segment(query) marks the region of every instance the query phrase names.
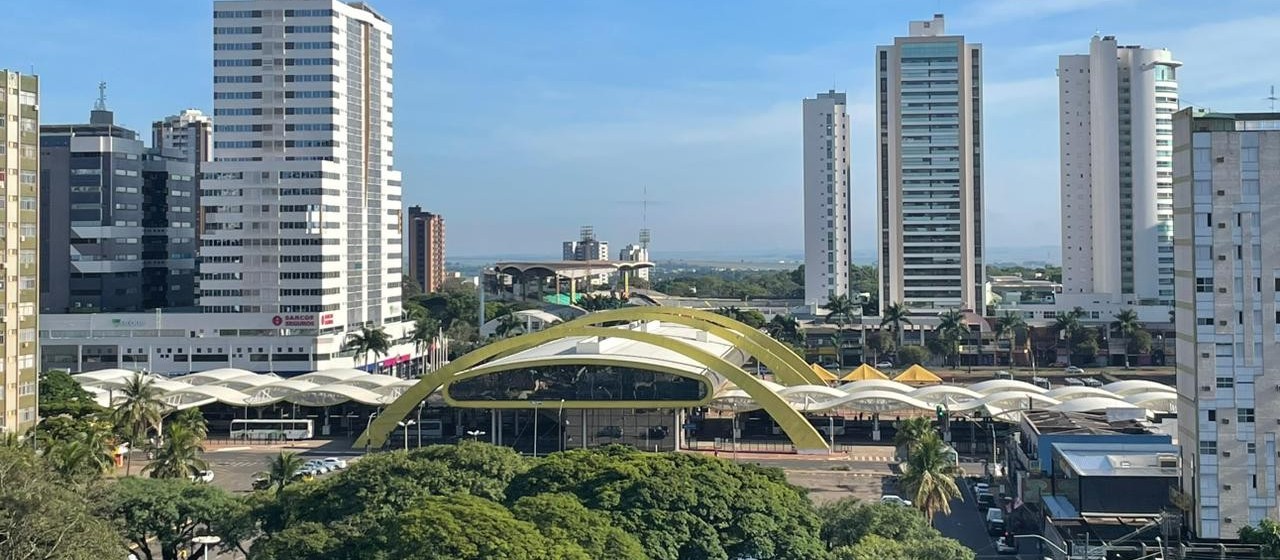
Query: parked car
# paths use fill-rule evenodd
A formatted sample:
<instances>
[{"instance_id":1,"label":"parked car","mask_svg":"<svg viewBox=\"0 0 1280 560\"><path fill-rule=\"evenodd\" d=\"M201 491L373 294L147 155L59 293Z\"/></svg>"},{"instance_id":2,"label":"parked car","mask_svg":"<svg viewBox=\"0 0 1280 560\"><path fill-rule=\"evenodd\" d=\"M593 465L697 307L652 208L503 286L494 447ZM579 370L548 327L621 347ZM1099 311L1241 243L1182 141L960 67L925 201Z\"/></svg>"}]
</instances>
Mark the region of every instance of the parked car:
<instances>
[{"instance_id":1,"label":"parked car","mask_svg":"<svg viewBox=\"0 0 1280 560\"><path fill-rule=\"evenodd\" d=\"M975 494L990 493L990 487L988 483L984 482L976 482L974 485L974 490Z\"/></svg>"},{"instance_id":2,"label":"parked car","mask_svg":"<svg viewBox=\"0 0 1280 560\"><path fill-rule=\"evenodd\" d=\"M993 495L988 492L984 492L977 494L975 502L978 510L981 511L987 510L995 506L995 500Z\"/></svg>"},{"instance_id":3,"label":"parked car","mask_svg":"<svg viewBox=\"0 0 1280 560\"><path fill-rule=\"evenodd\" d=\"M317 474L323 474L329 472L333 469L321 460L317 459L308 460L304 465L305 468L309 468Z\"/></svg>"},{"instance_id":4,"label":"parked car","mask_svg":"<svg viewBox=\"0 0 1280 560\"><path fill-rule=\"evenodd\" d=\"M1013 540L1011 536L1000 536L996 541L996 549L998 554L1017 554L1018 550L1016 541Z\"/></svg>"},{"instance_id":5,"label":"parked car","mask_svg":"<svg viewBox=\"0 0 1280 560\"><path fill-rule=\"evenodd\" d=\"M330 466L330 470L336 470L345 469L347 466L347 462L341 458L333 457L329 457L322 460L325 465Z\"/></svg>"},{"instance_id":6,"label":"parked car","mask_svg":"<svg viewBox=\"0 0 1280 560\"><path fill-rule=\"evenodd\" d=\"M596 437L601 438L623 438L623 429L619 426L612 426L604 426L597 431Z\"/></svg>"},{"instance_id":7,"label":"parked car","mask_svg":"<svg viewBox=\"0 0 1280 560\"><path fill-rule=\"evenodd\" d=\"M1032 384L1036 386L1047 390L1051 389L1051 385L1050 381L1046 378L1037 376L1033 376L1031 382Z\"/></svg>"},{"instance_id":8,"label":"parked car","mask_svg":"<svg viewBox=\"0 0 1280 560\"><path fill-rule=\"evenodd\" d=\"M195 474L188 476L189 480L196 481L194 482L211 483L214 479L214 473L210 470L202 470L204 471L199 471Z\"/></svg>"},{"instance_id":9,"label":"parked car","mask_svg":"<svg viewBox=\"0 0 1280 560\"><path fill-rule=\"evenodd\" d=\"M891 368L895 367L893 363L888 361L885 361L874 364L877 369Z\"/></svg>"},{"instance_id":10,"label":"parked car","mask_svg":"<svg viewBox=\"0 0 1280 560\"><path fill-rule=\"evenodd\" d=\"M1005 379L1009 380L1013 379L1013 375L1007 371L1001 370L994 373L994 379Z\"/></svg>"},{"instance_id":11,"label":"parked car","mask_svg":"<svg viewBox=\"0 0 1280 560\"><path fill-rule=\"evenodd\" d=\"M252 490L265 490L271 486L271 481L268 477L262 476L256 476L252 481Z\"/></svg>"},{"instance_id":12,"label":"parked car","mask_svg":"<svg viewBox=\"0 0 1280 560\"><path fill-rule=\"evenodd\" d=\"M1095 378L1086 378L1082 380L1086 386L1098 388L1103 386L1103 382Z\"/></svg>"},{"instance_id":13,"label":"parked car","mask_svg":"<svg viewBox=\"0 0 1280 560\"><path fill-rule=\"evenodd\" d=\"M1065 385L1074 386L1085 386L1084 381L1078 378L1073 377L1069 377L1064 379Z\"/></svg>"},{"instance_id":14,"label":"parked car","mask_svg":"<svg viewBox=\"0 0 1280 560\"><path fill-rule=\"evenodd\" d=\"M1000 536L1004 534L1005 526L1002 509L993 507L987 509L985 520L989 536Z\"/></svg>"},{"instance_id":15,"label":"parked car","mask_svg":"<svg viewBox=\"0 0 1280 560\"><path fill-rule=\"evenodd\" d=\"M1065 368L1064 373L1070 375L1082 375L1086 373L1083 369L1076 366L1069 366Z\"/></svg>"},{"instance_id":16,"label":"parked car","mask_svg":"<svg viewBox=\"0 0 1280 560\"><path fill-rule=\"evenodd\" d=\"M912 506L912 502L896 495L883 495L880 501L881 504L903 506L907 507Z\"/></svg>"}]
</instances>

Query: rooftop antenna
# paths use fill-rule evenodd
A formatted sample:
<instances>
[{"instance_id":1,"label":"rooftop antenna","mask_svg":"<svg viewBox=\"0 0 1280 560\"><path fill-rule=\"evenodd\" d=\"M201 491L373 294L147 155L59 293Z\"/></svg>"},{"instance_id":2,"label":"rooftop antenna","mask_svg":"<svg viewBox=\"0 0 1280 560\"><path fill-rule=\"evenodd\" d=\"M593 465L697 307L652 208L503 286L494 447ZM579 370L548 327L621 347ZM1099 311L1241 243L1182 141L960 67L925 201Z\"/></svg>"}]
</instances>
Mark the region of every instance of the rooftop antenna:
<instances>
[{"instance_id":1,"label":"rooftop antenna","mask_svg":"<svg viewBox=\"0 0 1280 560\"><path fill-rule=\"evenodd\" d=\"M639 233L639 241L642 248L646 248L651 239L650 231L647 225L647 186L643 189L642 212L642 227Z\"/></svg>"},{"instance_id":2,"label":"rooftop antenna","mask_svg":"<svg viewBox=\"0 0 1280 560\"><path fill-rule=\"evenodd\" d=\"M94 110L101 111L107 111L106 96L107 82L101 80L98 85L99 95L94 106Z\"/></svg>"},{"instance_id":3,"label":"rooftop antenna","mask_svg":"<svg viewBox=\"0 0 1280 560\"><path fill-rule=\"evenodd\" d=\"M1275 110L1276 102L1279 98L1277 98L1274 84L1270 88L1270 95L1263 99L1270 101L1270 109L1273 113Z\"/></svg>"}]
</instances>

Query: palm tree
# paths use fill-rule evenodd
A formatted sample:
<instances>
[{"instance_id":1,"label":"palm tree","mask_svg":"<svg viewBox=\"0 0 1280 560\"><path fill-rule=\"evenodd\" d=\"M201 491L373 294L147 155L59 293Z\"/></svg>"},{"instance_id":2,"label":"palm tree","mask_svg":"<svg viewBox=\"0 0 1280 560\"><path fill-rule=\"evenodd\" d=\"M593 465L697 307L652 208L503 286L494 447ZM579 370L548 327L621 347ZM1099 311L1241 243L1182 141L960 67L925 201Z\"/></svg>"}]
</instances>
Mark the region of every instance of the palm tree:
<instances>
[{"instance_id":1,"label":"palm tree","mask_svg":"<svg viewBox=\"0 0 1280 560\"><path fill-rule=\"evenodd\" d=\"M1124 366L1127 370L1130 366L1129 340L1144 326L1138 320L1138 314L1132 309L1126 309L1113 316L1116 320L1112 323L1112 327L1125 339Z\"/></svg>"},{"instance_id":2,"label":"palm tree","mask_svg":"<svg viewBox=\"0 0 1280 560\"><path fill-rule=\"evenodd\" d=\"M169 426L177 425L189 431L199 440L203 440L207 438L208 429L206 420L204 416L198 408L189 408L172 414L169 420Z\"/></svg>"},{"instance_id":3,"label":"palm tree","mask_svg":"<svg viewBox=\"0 0 1280 560\"><path fill-rule=\"evenodd\" d=\"M208 470L208 464L199 455L204 452L202 441L190 430L180 424L171 424L166 427L164 441L157 451L155 460L144 468L144 472L149 472L152 478L184 478L197 476L201 471Z\"/></svg>"},{"instance_id":4,"label":"palm tree","mask_svg":"<svg viewBox=\"0 0 1280 560\"><path fill-rule=\"evenodd\" d=\"M374 356L376 361L387 354L391 345L390 337L382 327L362 327L361 332L348 335L347 343L349 348L354 348L357 355L363 356L363 362L368 363L370 353Z\"/></svg>"},{"instance_id":5,"label":"palm tree","mask_svg":"<svg viewBox=\"0 0 1280 560\"><path fill-rule=\"evenodd\" d=\"M958 310L952 309L939 315L938 333L946 345L948 352L953 358L953 367L958 365L958 345L961 339L970 333L968 325L964 323L964 314Z\"/></svg>"},{"instance_id":6,"label":"palm tree","mask_svg":"<svg viewBox=\"0 0 1280 560\"><path fill-rule=\"evenodd\" d=\"M1012 369L1014 365L1013 353L1018 333L1026 329L1027 325L1022 317L1011 312L1007 311L997 319L993 331L997 341L998 341L1008 336L1010 344L1009 353L1009 365Z\"/></svg>"},{"instance_id":7,"label":"palm tree","mask_svg":"<svg viewBox=\"0 0 1280 560\"><path fill-rule=\"evenodd\" d=\"M422 351L429 346L433 338L439 329L439 324L432 319L425 316L416 320L413 330L410 335L416 353L420 354L420 372L425 371L426 354Z\"/></svg>"},{"instance_id":8,"label":"palm tree","mask_svg":"<svg viewBox=\"0 0 1280 560\"><path fill-rule=\"evenodd\" d=\"M73 481L87 481L96 479L114 466L111 440L93 432L85 432L75 439L58 442L45 448L45 460L65 479Z\"/></svg>"},{"instance_id":9,"label":"palm tree","mask_svg":"<svg viewBox=\"0 0 1280 560\"><path fill-rule=\"evenodd\" d=\"M132 450L147 438L151 431L160 432L161 423L168 406L162 399L160 390L155 386L152 379L138 372L126 380L125 385L121 388L112 413L114 422L125 436L129 438L130 453L126 455L126 476L130 472Z\"/></svg>"},{"instance_id":10,"label":"palm tree","mask_svg":"<svg viewBox=\"0 0 1280 560\"><path fill-rule=\"evenodd\" d=\"M894 438L894 443L897 453L901 457L910 457L920 442L930 434L936 433L930 419L926 416L907 418L899 423Z\"/></svg>"},{"instance_id":11,"label":"palm tree","mask_svg":"<svg viewBox=\"0 0 1280 560\"><path fill-rule=\"evenodd\" d=\"M931 526L936 513L950 514L950 500L962 497L954 477L962 475L960 469L949 460L946 445L936 433L929 433L919 441L908 457L901 480L902 486L913 499L914 505L923 512Z\"/></svg>"},{"instance_id":12,"label":"palm tree","mask_svg":"<svg viewBox=\"0 0 1280 560\"><path fill-rule=\"evenodd\" d=\"M913 324L909 316L908 310L903 303L892 303L885 308L882 318L881 327L888 325L891 331L895 333L897 346L900 349L904 344L904 337L903 324Z\"/></svg>"},{"instance_id":13,"label":"palm tree","mask_svg":"<svg viewBox=\"0 0 1280 560\"><path fill-rule=\"evenodd\" d=\"M525 326L520 317L513 312L509 312L499 317L497 327L496 325L495 333L499 338L503 338L516 335L524 332Z\"/></svg>"},{"instance_id":14,"label":"palm tree","mask_svg":"<svg viewBox=\"0 0 1280 560\"><path fill-rule=\"evenodd\" d=\"M792 315L775 315L766 326L766 330L770 336L780 341L795 343L799 337L800 327L798 322Z\"/></svg>"},{"instance_id":15,"label":"palm tree","mask_svg":"<svg viewBox=\"0 0 1280 560\"><path fill-rule=\"evenodd\" d=\"M845 338L844 334L845 328L861 310L861 305L855 300L846 295L831 295L827 303L820 306L828 312L825 320L837 324L837 334L835 348L838 363L843 367L843 343Z\"/></svg>"},{"instance_id":16,"label":"palm tree","mask_svg":"<svg viewBox=\"0 0 1280 560\"><path fill-rule=\"evenodd\" d=\"M257 476L265 478L271 486L275 487L278 493L304 465L304 460L297 453L282 451L268 462L268 470L260 472Z\"/></svg>"}]
</instances>

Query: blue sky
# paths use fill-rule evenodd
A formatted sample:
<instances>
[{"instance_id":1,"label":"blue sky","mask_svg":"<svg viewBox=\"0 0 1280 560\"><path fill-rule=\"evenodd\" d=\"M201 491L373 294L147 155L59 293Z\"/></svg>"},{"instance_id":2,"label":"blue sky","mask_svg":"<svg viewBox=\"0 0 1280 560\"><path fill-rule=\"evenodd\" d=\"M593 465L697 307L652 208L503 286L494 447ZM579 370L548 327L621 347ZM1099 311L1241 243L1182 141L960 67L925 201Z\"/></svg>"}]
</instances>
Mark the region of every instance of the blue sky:
<instances>
[{"instance_id":1,"label":"blue sky","mask_svg":"<svg viewBox=\"0 0 1280 560\"><path fill-rule=\"evenodd\" d=\"M634 240L641 225L640 194L647 186L655 258L665 252L798 253L802 245L800 99L833 87L849 92L853 127L854 252L870 252L874 240L873 48L905 33L908 21L944 11L949 32L985 45L987 237L992 248L1055 246L1059 236L1056 56L1086 51L1094 31L1117 36L1122 43L1169 48L1185 65L1179 75L1184 103L1224 110L1266 110L1267 87L1280 80L1280 3L1267 0L1196 2L1138 0L812 1L557 0L373 0L372 4L395 23L396 165L404 172L405 204L420 204L447 216L449 256L532 254L552 255L586 223L617 247ZM203 0L41 0L7 12L0 24L0 66L42 75L44 123L85 120L100 80L109 81L109 103L121 123L145 131L152 120L188 107L211 109L211 3Z\"/></svg>"}]
</instances>

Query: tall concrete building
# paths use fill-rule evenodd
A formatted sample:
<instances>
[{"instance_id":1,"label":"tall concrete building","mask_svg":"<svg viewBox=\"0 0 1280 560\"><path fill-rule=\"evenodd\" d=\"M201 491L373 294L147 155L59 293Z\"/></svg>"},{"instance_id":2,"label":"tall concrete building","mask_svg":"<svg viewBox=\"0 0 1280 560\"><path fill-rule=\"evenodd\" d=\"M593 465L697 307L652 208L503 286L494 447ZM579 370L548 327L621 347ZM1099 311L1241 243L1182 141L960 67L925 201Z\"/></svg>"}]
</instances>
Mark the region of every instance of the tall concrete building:
<instances>
[{"instance_id":1,"label":"tall concrete building","mask_svg":"<svg viewBox=\"0 0 1280 560\"><path fill-rule=\"evenodd\" d=\"M1277 515L1277 442L1280 426L1280 324L1280 212L1280 113L1210 113L1186 108L1173 115L1174 233L1178 425L1183 467L1182 489L1191 503L1187 519L1197 537L1235 539L1240 528Z\"/></svg>"},{"instance_id":2,"label":"tall concrete building","mask_svg":"<svg viewBox=\"0 0 1280 560\"><path fill-rule=\"evenodd\" d=\"M934 315L951 308L982 310L984 289L984 237L982 163L982 46L966 43L963 36L945 34L943 15L937 13L932 20L910 22L909 36L895 38L893 45L877 46L877 186L880 204L878 241L881 306L902 302L913 314Z\"/></svg>"},{"instance_id":3,"label":"tall concrete building","mask_svg":"<svg viewBox=\"0 0 1280 560\"><path fill-rule=\"evenodd\" d=\"M649 253L646 244L627 244L619 253L619 260L626 262L645 262L649 261ZM650 279L650 270L647 268L640 268L632 273L635 278L647 281Z\"/></svg>"},{"instance_id":4,"label":"tall concrete building","mask_svg":"<svg viewBox=\"0 0 1280 560\"><path fill-rule=\"evenodd\" d=\"M593 226L583 226L580 231L580 239L576 241L565 241L562 245L563 260L568 261L610 260L608 242L596 239Z\"/></svg>"},{"instance_id":5,"label":"tall concrete building","mask_svg":"<svg viewBox=\"0 0 1280 560\"><path fill-rule=\"evenodd\" d=\"M850 271L851 241L849 198L850 186L849 118L846 108L846 94L832 90L803 101L803 120L805 268L805 304L822 305L831 297L850 294L849 275Z\"/></svg>"},{"instance_id":6,"label":"tall concrete building","mask_svg":"<svg viewBox=\"0 0 1280 560\"><path fill-rule=\"evenodd\" d=\"M200 305L205 313L230 314L293 333L315 335L312 361L323 362L342 351L344 333L401 322L402 230L400 173L393 168L392 25L367 4L334 0L227 0L214 4L214 117L218 125L214 161L205 165L201 184L203 217L200 254Z\"/></svg>"},{"instance_id":7,"label":"tall concrete building","mask_svg":"<svg viewBox=\"0 0 1280 560\"><path fill-rule=\"evenodd\" d=\"M408 212L407 221L408 227L406 244L408 253L409 274L425 292L430 293L438 291L442 288L445 276L445 227L443 215L422 211L421 206L411 206Z\"/></svg>"},{"instance_id":8,"label":"tall concrete building","mask_svg":"<svg viewBox=\"0 0 1280 560\"><path fill-rule=\"evenodd\" d=\"M1178 108L1177 66L1169 50L1117 45L1116 38L1094 36L1087 55L1064 55L1059 58L1061 178L1063 289L1065 294L1096 294L1140 304L1173 304L1173 228L1172 115Z\"/></svg>"},{"instance_id":9,"label":"tall concrete building","mask_svg":"<svg viewBox=\"0 0 1280 560\"><path fill-rule=\"evenodd\" d=\"M163 151L177 152L182 159L199 167L202 163L212 161L212 142L214 127L212 119L197 109L186 109L179 114L166 117L162 120L153 122L152 129L152 146Z\"/></svg>"},{"instance_id":10,"label":"tall concrete building","mask_svg":"<svg viewBox=\"0 0 1280 560\"><path fill-rule=\"evenodd\" d=\"M194 298L196 189L194 165L174 156L146 149L135 131L116 125L103 97L91 113L88 123L40 126L41 166L39 230L41 311L47 313L136 312L157 308L192 307Z\"/></svg>"},{"instance_id":11,"label":"tall concrete building","mask_svg":"<svg viewBox=\"0 0 1280 560\"><path fill-rule=\"evenodd\" d=\"M6 273L0 289L5 304L0 314L4 327L0 345L0 432L26 433L38 420L38 372L37 368L38 342L38 252L37 237L40 157L39 152L39 77L0 69L0 151L0 186L8 203L1 209L9 226L6 235L0 236L5 248L0 263Z\"/></svg>"}]
</instances>

